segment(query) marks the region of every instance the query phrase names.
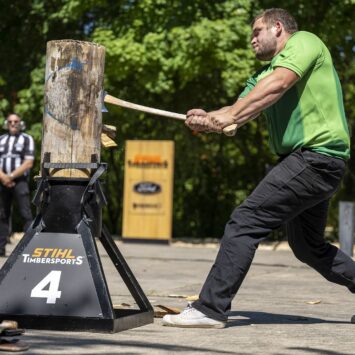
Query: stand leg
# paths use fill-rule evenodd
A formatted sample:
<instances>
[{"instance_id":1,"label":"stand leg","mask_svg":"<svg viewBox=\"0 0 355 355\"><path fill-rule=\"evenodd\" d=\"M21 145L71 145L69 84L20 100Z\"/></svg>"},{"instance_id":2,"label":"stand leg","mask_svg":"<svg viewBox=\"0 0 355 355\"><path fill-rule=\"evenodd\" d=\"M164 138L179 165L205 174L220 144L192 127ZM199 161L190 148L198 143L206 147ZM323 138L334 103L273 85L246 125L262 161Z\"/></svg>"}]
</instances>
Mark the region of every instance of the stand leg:
<instances>
[{"instance_id":1,"label":"stand leg","mask_svg":"<svg viewBox=\"0 0 355 355\"><path fill-rule=\"evenodd\" d=\"M144 311L151 311L154 309L152 307L129 267L125 260L123 256L114 242L109 232L105 226L103 226L100 240L107 253L114 264L121 277L125 283L131 294L141 310Z\"/></svg>"}]
</instances>

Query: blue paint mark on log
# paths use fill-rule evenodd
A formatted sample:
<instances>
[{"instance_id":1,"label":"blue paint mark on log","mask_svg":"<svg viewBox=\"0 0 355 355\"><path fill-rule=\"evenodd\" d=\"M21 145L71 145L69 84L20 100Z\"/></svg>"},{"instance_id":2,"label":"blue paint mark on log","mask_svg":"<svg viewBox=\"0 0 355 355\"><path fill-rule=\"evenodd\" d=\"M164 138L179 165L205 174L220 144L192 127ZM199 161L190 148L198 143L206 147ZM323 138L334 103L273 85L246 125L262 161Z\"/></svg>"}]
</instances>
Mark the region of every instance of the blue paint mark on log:
<instances>
[{"instance_id":1,"label":"blue paint mark on log","mask_svg":"<svg viewBox=\"0 0 355 355\"><path fill-rule=\"evenodd\" d=\"M55 71L54 71L46 78L45 82L47 82L54 74L66 69L67 69L80 72L83 70L83 66L88 63L86 62L80 62L77 58L73 58L69 63L64 66L59 68Z\"/></svg>"},{"instance_id":2,"label":"blue paint mark on log","mask_svg":"<svg viewBox=\"0 0 355 355\"><path fill-rule=\"evenodd\" d=\"M83 62L82 63L77 60L77 58L74 58L70 61L71 62L62 68L67 68L78 71L82 71L83 67L84 63L85 64L87 63Z\"/></svg>"},{"instance_id":3,"label":"blue paint mark on log","mask_svg":"<svg viewBox=\"0 0 355 355\"><path fill-rule=\"evenodd\" d=\"M44 110L46 114L61 124L66 125L64 126L70 127L70 125L69 125L63 121L54 116L52 112L49 111L47 106L45 106Z\"/></svg>"}]
</instances>

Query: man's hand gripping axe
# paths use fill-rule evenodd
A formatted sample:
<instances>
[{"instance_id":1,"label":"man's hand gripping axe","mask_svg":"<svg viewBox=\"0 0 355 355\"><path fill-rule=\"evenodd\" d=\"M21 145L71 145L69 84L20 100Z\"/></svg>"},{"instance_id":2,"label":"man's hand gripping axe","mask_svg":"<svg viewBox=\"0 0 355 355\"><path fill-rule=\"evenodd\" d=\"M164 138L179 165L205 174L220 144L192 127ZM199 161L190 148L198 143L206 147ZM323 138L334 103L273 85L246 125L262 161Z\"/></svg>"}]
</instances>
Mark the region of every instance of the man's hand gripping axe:
<instances>
[{"instance_id":1,"label":"man's hand gripping axe","mask_svg":"<svg viewBox=\"0 0 355 355\"><path fill-rule=\"evenodd\" d=\"M104 103L108 103L122 107L131 109L156 115L166 117L168 117L180 120L186 120L186 115L172 112L158 109L132 103L112 96L105 93L104 96ZM237 124L233 124L223 129L223 133L228 136L234 136L236 132L237 128Z\"/></svg>"}]
</instances>

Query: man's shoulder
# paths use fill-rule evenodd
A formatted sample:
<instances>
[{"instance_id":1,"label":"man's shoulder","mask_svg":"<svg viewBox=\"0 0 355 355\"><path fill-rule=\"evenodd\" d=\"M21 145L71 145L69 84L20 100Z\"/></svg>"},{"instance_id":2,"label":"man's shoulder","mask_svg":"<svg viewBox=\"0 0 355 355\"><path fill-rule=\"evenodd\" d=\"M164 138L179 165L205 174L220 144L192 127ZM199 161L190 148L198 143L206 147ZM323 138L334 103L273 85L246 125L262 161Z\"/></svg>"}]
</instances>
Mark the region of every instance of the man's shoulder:
<instances>
[{"instance_id":1,"label":"man's shoulder","mask_svg":"<svg viewBox=\"0 0 355 355\"><path fill-rule=\"evenodd\" d=\"M290 43L298 42L305 43L309 43L309 42L314 44L317 43L323 43L321 39L315 34L311 32L305 31L298 31L291 35L291 36L288 41L288 45Z\"/></svg>"}]
</instances>

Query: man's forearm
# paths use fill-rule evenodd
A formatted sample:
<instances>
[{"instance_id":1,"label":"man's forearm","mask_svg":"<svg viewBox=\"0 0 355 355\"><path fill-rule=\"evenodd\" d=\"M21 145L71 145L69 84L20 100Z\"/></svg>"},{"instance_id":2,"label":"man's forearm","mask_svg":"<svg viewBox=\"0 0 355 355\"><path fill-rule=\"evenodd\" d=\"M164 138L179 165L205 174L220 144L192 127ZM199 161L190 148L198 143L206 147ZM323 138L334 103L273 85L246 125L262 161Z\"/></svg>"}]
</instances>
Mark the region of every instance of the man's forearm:
<instances>
[{"instance_id":1,"label":"man's forearm","mask_svg":"<svg viewBox=\"0 0 355 355\"><path fill-rule=\"evenodd\" d=\"M27 171L32 168L33 164L33 160L25 160L20 166L13 171L12 170L11 177L13 179L18 178L22 176Z\"/></svg>"},{"instance_id":2,"label":"man's forearm","mask_svg":"<svg viewBox=\"0 0 355 355\"><path fill-rule=\"evenodd\" d=\"M272 73L263 79L242 99L238 99L236 103L229 107L224 107L219 110L210 112L206 112L200 109L193 109L188 112L186 123L191 129L203 132L222 132L224 128L232 126L236 123L239 128L250 120L257 116L265 109L273 104L281 98L283 94L295 84L299 78L296 73L286 68L276 68Z\"/></svg>"},{"instance_id":3,"label":"man's forearm","mask_svg":"<svg viewBox=\"0 0 355 355\"><path fill-rule=\"evenodd\" d=\"M0 170L0 181L2 181L7 177L7 173L6 175L2 170L1 168Z\"/></svg>"},{"instance_id":4,"label":"man's forearm","mask_svg":"<svg viewBox=\"0 0 355 355\"><path fill-rule=\"evenodd\" d=\"M219 109L214 111L208 112L210 115L217 114L221 114L227 112L231 109L232 106L226 106L224 107L223 107Z\"/></svg>"},{"instance_id":5,"label":"man's forearm","mask_svg":"<svg viewBox=\"0 0 355 355\"><path fill-rule=\"evenodd\" d=\"M15 184L10 177L6 174L0 169L0 180L1 184L7 188L10 188L14 186Z\"/></svg>"},{"instance_id":6,"label":"man's forearm","mask_svg":"<svg viewBox=\"0 0 355 355\"><path fill-rule=\"evenodd\" d=\"M285 69L281 68L284 70L277 71L261 80L249 94L242 99L238 100L235 104L230 107L229 112L233 115L235 122L240 125L243 124L252 119L264 110L279 100L282 96L298 79L297 75L289 70L285 73Z\"/></svg>"}]
</instances>

